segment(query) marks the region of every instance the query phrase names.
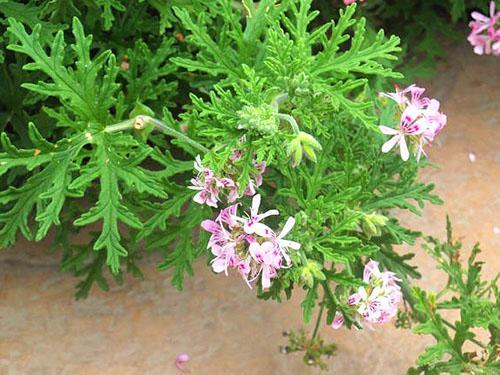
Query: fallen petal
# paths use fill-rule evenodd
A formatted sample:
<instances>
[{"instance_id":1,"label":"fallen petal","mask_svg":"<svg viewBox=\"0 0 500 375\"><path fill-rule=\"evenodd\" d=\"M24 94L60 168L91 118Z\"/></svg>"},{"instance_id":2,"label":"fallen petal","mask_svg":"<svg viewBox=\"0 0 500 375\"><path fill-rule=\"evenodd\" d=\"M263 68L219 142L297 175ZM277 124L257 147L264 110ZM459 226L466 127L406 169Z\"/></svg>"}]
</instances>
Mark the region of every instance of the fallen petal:
<instances>
[{"instance_id":1,"label":"fallen petal","mask_svg":"<svg viewBox=\"0 0 500 375\"><path fill-rule=\"evenodd\" d=\"M175 364L177 368L183 372L189 372L189 370L184 369L181 365L189 361L189 355L186 353L180 353L176 358Z\"/></svg>"},{"instance_id":2,"label":"fallen petal","mask_svg":"<svg viewBox=\"0 0 500 375\"><path fill-rule=\"evenodd\" d=\"M472 151L468 153L468 157L471 162L475 162L477 158L476 153Z\"/></svg>"}]
</instances>

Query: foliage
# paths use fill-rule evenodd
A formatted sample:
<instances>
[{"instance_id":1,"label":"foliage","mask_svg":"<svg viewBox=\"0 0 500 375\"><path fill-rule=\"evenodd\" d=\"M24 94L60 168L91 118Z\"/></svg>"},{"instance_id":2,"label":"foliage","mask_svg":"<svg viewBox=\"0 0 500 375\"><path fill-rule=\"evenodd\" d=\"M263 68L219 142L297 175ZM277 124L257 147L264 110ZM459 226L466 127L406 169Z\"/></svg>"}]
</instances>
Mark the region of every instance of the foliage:
<instances>
[{"instance_id":1,"label":"foliage","mask_svg":"<svg viewBox=\"0 0 500 375\"><path fill-rule=\"evenodd\" d=\"M454 30L440 27L447 18L438 2L398 2L370 0L360 6L352 5L324 10L324 4L310 0L215 1L177 0L168 3L154 0L22 1L0 0L0 23L5 30L0 36L0 131L0 247L14 246L20 236L37 241L51 235L54 248L62 252L61 269L79 277L76 298L86 298L94 285L109 290L109 276L121 284L125 271L142 278L138 260L156 250L164 256L158 269L170 271L174 287L182 290L184 275L193 275L193 262L202 255L213 258L207 250L208 237L199 224L216 213L193 201L194 192L188 188L196 155L200 155L204 165L219 176L231 172L242 194L263 160L267 166L262 186L258 187L264 209L278 208L281 218L295 217L295 226L289 237L303 246L290 254L292 267L280 269L270 288L264 290L257 279L255 287L258 298L283 301L302 288L304 322L310 322L315 306L320 308L313 338L307 339L304 332L290 334L289 351L305 351L306 363L323 367L322 355L332 356L335 346L326 344L317 333L321 322L329 324L341 313L347 326L361 328L346 301L354 289L364 285L361 274L368 257L397 274L406 300L416 310L399 314L401 326L410 324L410 318L422 321L416 332L434 335L439 342L420 357L416 371L431 372L497 365L492 361L498 342L489 343L484 364L461 351L463 342L472 340L471 327L488 328L496 338L498 317L484 293L496 293L496 286L479 283L480 264L472 257L465 271L456 262L457 247L452 241L429 248L450 278L447 288L457 294L445 302L410 286L410 280L421 275L410 263L413 253L398 254L393 247L405 243L413 246L420 234L401 225L395 216L397 209L419 214L426 203L442 203L432 192L434 186L417 180L419 168L430 166L424 161L403 161L396 155L379 151L384 140L376 125L394 120L396 107L378 97L377 91L388 89L390 81L404 78L395 66L400 66L402 49L399 37L377 30L381 24L404 35L408 62L422 52L432 64L441 54L434 33ZM451 338L438 309L460 308L464 316L453 326L457 334ZM453 0L449 15L457 21L473 3ZM275 215L268 220L277 228L283 223ZM235 149L242 151L241 159L232 160ZM445 352L453 357L450 363L440 359ZM251 199L243 197L239 203L247 208Z\"/></svg>"},{"instance_id":2,"label":"foliage","mask_svg":"<svg viewBox=\"0 0 500 375\"><path fill-rule=\"evenodd\" d=\"M426 250L436 260L439 268L449 277L446 286L436 294L426 292L415 286L413 293L416 302L414 316L420 323L412 330L418 334L432 335L437 342L429 347L417 358L417 367L409 370L409 374L428 374L457 373L490 374L497 373L500 369L498 354L500 349L499 334L500 319L499 296L497 285L498 275L494 280L486 281L481 278L482 262L475 260L480 251L478 243L471 250L465 267L460 264L461 243L453 239L449 219L447 225L447 239L444 243L432 238L427 239L432 246L425 246ZM445 317L450 315L450 310L459 311L459 319L452 324ZM485 337L489 334L489 342L484 343L475 338ZM472 352L466 344L472 344Z\"/></svg>"},{"instance_id":3,"label":"foliage","mask_svg":"<svg viewBox=\"0 0 500 375\"><path fill-rule=\"evenodd\" d=\"M446 56L446 45L466 38L467 24L470 18L469 14L473 10L479 10L483 12L487 12L489 1L477 0L450 0L446 1L434 0L421 1L417 0L400 1L394 0L368 0L359 4L360 14L366 17L370 28L376 29L382 27L394 34L404 36L402 45L404 57L398 67L405 75L406 79L411 82L416 78L431 77L436 71L438 61ZM333 2L325 0L316 2L317 7L328 17L338 9L344 7L342 0Z\"/></svg>"},{"instance_id":4,"label":"foliage","mask_svg":"<svg viewBox=\"0 0 500 375\"><path fill-rule=\"evenodd\" d=\"M4 247L14 244L19 232L28 239L42 240L53 226L58 231L68 231L71 225L91 227L100 230L88 246L73 246L65 252L61 268L86 277L87 282L79 284L77 296L86 296L94 281L105 290L107 286L101 270L106 264L116 277L121 277L120 258L127 257L125 269L138 275L132 249L126 249L125 242L134 243L147 218L151 218L147 229L151 233L172 218L181 216L180 207L191 196L185 188L174 181L174 176L191 169L191 163L174 159L167 149L160 150L155 144L165 144L164 139L155 140L153 134L149 143L144 142L145 131L111 133L104 130L106 126L135 115L152 111L144 103L161 110L160 98L164 105L169 104L176 81L165 82L165 78L174 72L174 66L165 61L173 52L173 39L161 36L155 52L138 38L127 51L129 67L118 66L116 55L109 49L96 50L92 36L85 35L82 24L77 17L72 20L72 36L65 36L62 29L53 35L43 28L43 24L33 22L31 33L17 19L9 18L6 36L11 42L7 48L15 53L13 58L24 63L23 69L32 76L21 72L20 77L12 76L10 90L18 90L16 81L22 76L28 79L21 86L33 94L27 95L24 103L13 102L7 90L4 96L12 106L4 126L14 128L10 135L3 133L1 138L0 171L10 182L0 194L2 213L0 217L0 244ZM34 123L40 117L27 114L33 106L44 112L42 124L50 124L45 137ZM57 237L69 237L71 233L57 233ZM65 209L71 205L71 216L65 214ZM68 49L65 39L74 40ZM13 72L23 64L11 66ZM166 108L167 121L172 121ZM27 129L18 132L21 125ZM134 120L128 120L131 128Z\"/></svg>"},{"instance_id":5,"label":"foliage","mask_svg":"<svg viewBox=\"0 0 500 375\"><path fill-rule=\"evenodd\" d=\"M390 261L392 243L413 242L416 234L405 230L392 218L386 228L363 236L360 228L370 228L366 218L395 206L417 212L424 201L440 202L425 184L416 182L417 164L404 165L395 156L379 157L376 115L391 108L374 107L374 96L367 83L387 77L402 77L390 68L399 50L397 37L386 38L382 31L372 37L365 32L365 19L354 19L355 5L344 9L335 23L316 26L310 1L244 3L240 6L221 0L206 10L195 2L189 7L172 7L167 20L162 12L156 22L183 33L176 39L131 19L131 10L140 13L147 4L133 2L125 11L119 2L68 3L65 9L50 2L17 4L4 0L1 10L9 26L3 38L9 43L7 51L10 91L22 84L23 101L13 103L7 90L4 95L7 115L2 136L1 173L8 179L1 197L2 208L0 238L3 247L14 244L19 232L28 239L41 240L55 227L57 238L65 238L63 268L85 278L78 295L85 297L93 281L106 288L101 269L105 264L118 279L127 268L139 276L136 263L144 243L148 249L161 249L166 255L161 268L174 268L173 284L181 289L183 272L192 273L191 262L202 253L204 236L190 236L208 212L192 206L185 182L191 168L189 160L199 151L215 150L204 156L211 168L221 171L236 144L265 161L271 170L263 192L270 198L265 203L279 206L284 213L300 218L300 226L306 228L298 238L309 245L294 258L296 266L268 291L258 293L264 298L281 299L282 291L289 295L295 282L310 291L304 305L306 318L318 295L320 284L329 300L329 320L338 306L325 280L339 280L340 291L355 282L347 273L326 269L331 262L358 268L366 254ZM89 245L72 246L71 223L96 230ZM165 107L189 101L183 92L174 92L180 81L181 86L191 85L191 103L175 119ZM303 161L295 170L289 166L290 144L317 163ZM113 24L135 23L138 30L133 39L126 29L119 39ZM247 180L254 166L245 159L238 165L240 182ZM142 127L137 116L154 116L163 111L163 120ZM245 110L257 114L257 124L245 126ZM98 7L104 8L102 24L93 17ZM153 128L176 138L169 144ZM271 121L272 132L262 131L265 121ZM101 38L104 30L112 34L107 44ZM293 140L300 125L302 141ZM268 120L258 120L266 107ZM94 38L84 32L85 27L94 30ZM195 251L191 238L200 238ZM43 27L57 21L62 27ZM310 273L312 263L317 265L316 273ZM138 244L135 251L124 244Z\"/></svg>"}]
</instances>

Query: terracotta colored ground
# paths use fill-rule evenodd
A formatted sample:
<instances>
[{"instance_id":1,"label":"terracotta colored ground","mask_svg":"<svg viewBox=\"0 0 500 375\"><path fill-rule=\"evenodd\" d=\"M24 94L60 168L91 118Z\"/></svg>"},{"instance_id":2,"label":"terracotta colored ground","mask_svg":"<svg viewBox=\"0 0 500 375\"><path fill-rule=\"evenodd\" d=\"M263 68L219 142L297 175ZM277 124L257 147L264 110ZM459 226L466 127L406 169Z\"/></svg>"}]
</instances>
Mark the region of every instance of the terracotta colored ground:
<instances>
[{"instance_id":1,"label":"terracotta colored ground","mask_svg":"<svg viewBox=\"0 0 500 375\"><path fill-rule=\"evenodd\" d=\"M191 358L188 366L193 374L313 374L320 373L303 365L299 356L279 354L278 346L285 342L280 333L287 328L301 326L300 295L283 305L255 300L252 292L238 279L214 275L201 259L195 266L196 277L188 279L184 293L177 292L169 285L169 274L156 272L154 259L144 263L145 280L128 280L123 287L113 287L109 293L94 291L88 300L75 302L73 298L75 278L58 272L58 256L46 252L46 243L21 243L0 255L0 374L177 374L173 359L181 352L188 352ZM457 234L465 237L465 243L469 245L478 240L482 243L486 272L490 277L498 271L500 234L494 234L494 226L500 227L500 120L500 60L492 57L480 57L473 55L469 46L461 46L450 53L449 61L430 85L429 95L440 99L449 119L448 126L439 138L439 143L429 152L431 161L438 163L441 169L423 171L422 179L436 182L438 194L446 201L444 206L426 208L422 218L401 214L402 220L411 227L438 236L443 236L445 212L450 214ZM403 374L430 340L388 326L376 331L334 331L324 326L324 334L338 343L339 353L330 363L330 373L345 374ZM417 248L419 254L416 261L425 277L420 284L434 289L444 281L442 275L434 271L432 261ZM473 163L468 160L469 150L477 153L477 161Z\"/></svg>"}]
</instances>

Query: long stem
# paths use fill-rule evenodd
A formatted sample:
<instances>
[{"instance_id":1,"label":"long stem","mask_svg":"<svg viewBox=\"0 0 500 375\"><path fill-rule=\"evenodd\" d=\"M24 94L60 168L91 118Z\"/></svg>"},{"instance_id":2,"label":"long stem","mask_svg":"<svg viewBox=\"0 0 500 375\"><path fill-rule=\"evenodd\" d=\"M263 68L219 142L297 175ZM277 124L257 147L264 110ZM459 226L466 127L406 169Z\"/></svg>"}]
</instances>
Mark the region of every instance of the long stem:
<instances>
[{"instance_id":1,"label":"long stem","mask_svg":"<svg viewBox=\"0 0 500 375\"><path fill-rule=\"evenodd\" d=\"M449 291L448 287L447 287L443 289L438 293L437 292L436 299L437 300L438 300Z\"/></svg>"},{"instance_id":2,"label":"long stem","mask_svg":"<svg viewBox=\"0 0 500 375\"><path fill-rule=\"evenodd\" d=\"M279 110L279 105L287 100L288 100L289 96L287 93L280 93L273 98L271 102L271 106L276 109L277 113Z\"/></svg>"},{"instance_id":3,"label":"long stem","mask_svg":"<svg viewBox=\"0 0 500 375\"><path fill-rule=\"evenodd\" d=\"M312 339L313 341L318 332L324 308L324 300L320 303L320 307L315 325L311 341Z\"/></svg>"},{"instance_id":4,"label":"long stem","mask_svg":"<svg viewBox=\"0 0 500 375\"><path fill-rule=\"evenodd\" d=\"M182 133L174 129L169 126L164 122L155 118L149 116L139 115L134 118L115 124L107 126L103 131L110 133L124 130L133 128L138 129L142 129L148 124L152 124L154 128L168 135L176 138L181 140L185 142L194 148L204 153L208 153L210 150Z\"/></svg>"},{"instance_id":5,"label":"long stem","mask_svg":"<svg viewBox=\"0 0 500 375\"><path fill-rule=\"evenodd\" d=\"M115 124L110 125L105 127L104 131L108 133L111 133L129 129L133 128L135 123L136 123L136 119L132 118Z\"/></svg>"},{"instance_id":6,"label":"long stem","mask_svg":"<svg viewBox=\"0 0 500 375\"><path fill-rule=\"evenodd\" d=\"M275 114L280 118L288 122L291 126L295 134L298 134L300 131L299 127L296 121L293 116L286 114L280 113Z\"/></svg>"}]
</instances>

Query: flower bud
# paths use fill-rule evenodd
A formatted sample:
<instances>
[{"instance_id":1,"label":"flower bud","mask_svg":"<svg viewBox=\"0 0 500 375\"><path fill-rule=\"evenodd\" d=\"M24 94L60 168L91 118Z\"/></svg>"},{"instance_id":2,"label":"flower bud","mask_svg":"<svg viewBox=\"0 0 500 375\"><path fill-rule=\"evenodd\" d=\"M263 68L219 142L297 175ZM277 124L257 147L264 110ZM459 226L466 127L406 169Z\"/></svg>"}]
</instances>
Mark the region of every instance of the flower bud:
<instances>
[{"instance_id":1,"label":"flower bud","mask_svg":"<svg viewBox=\"0 0 500 375\"><path fill-rule=\"evenodd\" d=\"M273 134L277 132L280 121L276 114L275 108L268 104L263 104L257 107L245 105L238 113L240 121L238 128L242 129L255 130L263 134Z\"/></svg>"},{"instance_id":2,"label":"flower bud","mask_svg":"<svg viewBox=\"0 0 500 375\"><path fill-rule=\"evenodd\" d=\"M362 220L361 226L363 231L369 238L373 236L380 236L382 227L384 227L388 219L384 216L376 213L370 214L365 214Z\"/></svg>"},{"instance_id":3,"label":"flower bud","mask_svg":"<svg viewBox=\"0 0 500 375\"><path fill-rule=\"evenodd\" d=\"M322 149L321 144L311 135L307 133L303 132L299 132L297 136L289 143L288 148L288 156L291 157L292 164L293 168L300 164L300 163L304 154L310 161L316 162L317 158L315 152L316 151L321 151Z\"/></svg>"},{"instance_id":4,"label":"flower bud","mask_svg":"<svg viewBox=\"0 0 500 375\"><path fill-rule=\"evenodd\" d=\"M293 77L290 82L289 87L290 87L289 92L297 96L305 96L310 95L312 91L311 82L310 82L308 77L305 73L301 72Z\"/></svg>"},{"instance_id":5,"label":"flower bud","mask_svg":"<svg viewBox=\"0 0 500 375\"><path fill-rule=\"evenodd\" d=\"M313 287L314 279L325 280L325 276L322 270L322 266L318 262L314 261L308 260L306 264L301 269L301 280L309 287Z\"/></svg>"},{"instance_id":6,"label":"flower bud","mask_svg":"<svg viewBox=\"0 0 500 375\"><path fill-rule=\"evenodd\" d=\"M290 158L291 158L291 163L292 167L295 167L301 163L303 155L302 146L298 137L296 137L289 143L287 153Z\"/></svg>"}]
</instances>

